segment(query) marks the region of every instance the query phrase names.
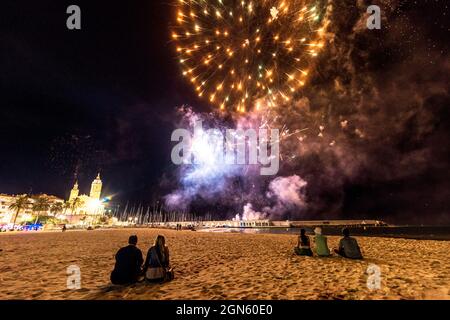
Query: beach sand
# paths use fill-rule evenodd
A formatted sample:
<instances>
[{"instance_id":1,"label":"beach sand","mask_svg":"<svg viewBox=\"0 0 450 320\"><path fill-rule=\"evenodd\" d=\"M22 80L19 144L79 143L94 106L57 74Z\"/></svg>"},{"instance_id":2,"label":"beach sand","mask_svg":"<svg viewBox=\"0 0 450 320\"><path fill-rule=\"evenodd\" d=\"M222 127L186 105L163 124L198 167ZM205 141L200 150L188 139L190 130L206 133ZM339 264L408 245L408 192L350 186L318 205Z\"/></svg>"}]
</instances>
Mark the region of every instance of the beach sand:
<instances>
[{"instance_id":1,"label":"beach sand","mask_svg":"<svg viewBox=\"0 0 450 320\"><path fill-rule=\"evenodd\" d=\"M291 235L214 233L147 229L118 229L109 230L0 234L0 299L446 299L450 299L450 241L432 241L358 237L365 259L360 262L336 257L324 258L295 256L292 249L298 239ZM129 234L137 234L139 238L138 246L145 255L157 234L165 235L171 254L171 261L175 269L175 281L163 284L150 284L140 283L126 287L110 285L109 276L114 264L114 254L120 247L126 245ZM376 264L381 269L381 290L370 290L367 286L367 269L370 264ZM66 268L71 265L78 265L81 270L81 290L68 290ZM329 248L337 246L339 237L329 237Z\"/></svg>"}]
</instances>

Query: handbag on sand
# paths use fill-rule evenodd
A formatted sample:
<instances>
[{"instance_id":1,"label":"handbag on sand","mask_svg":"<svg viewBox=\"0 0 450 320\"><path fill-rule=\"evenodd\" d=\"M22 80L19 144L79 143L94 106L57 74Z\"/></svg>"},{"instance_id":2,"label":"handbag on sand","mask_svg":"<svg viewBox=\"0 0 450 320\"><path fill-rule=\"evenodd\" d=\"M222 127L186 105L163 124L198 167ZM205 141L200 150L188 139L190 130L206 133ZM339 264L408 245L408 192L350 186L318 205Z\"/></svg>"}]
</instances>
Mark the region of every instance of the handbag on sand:
<instances>
[{"instance_id":1,"label":"handbag on sand","mask_svg":"<svg viewBox=\"0 0 450 320\"><path fill-rule=\"evenodd\" d=\"M174 272L173 268L170 268L166 270L165 275L165 281L170 281L174 279Z\"/></svg>"},{"instance_id":2,"label":"handbag on sand","mask_svg":"<svg viewBox=\"0 0 450 320\"><path fill-rule=\"evenodd\" d=\"M148 268L145 277L149 280L160 279L164 279L165 277L165 269L161 267L157 267L155 268Z\"/></svg>"},{"instance_id":3,"label":"handbag on sand","mask_svg":"<svg viewBox=\"0 0 450 320\"><path fill-rule=\"evenodd\" d=\"M168 269L161 267L157 267L155 268L148 268L145 277L149 280L163 280L164 282L173 280L174 278L174 273L173 268L168 268Z\"/></svg>"}]
</instances>

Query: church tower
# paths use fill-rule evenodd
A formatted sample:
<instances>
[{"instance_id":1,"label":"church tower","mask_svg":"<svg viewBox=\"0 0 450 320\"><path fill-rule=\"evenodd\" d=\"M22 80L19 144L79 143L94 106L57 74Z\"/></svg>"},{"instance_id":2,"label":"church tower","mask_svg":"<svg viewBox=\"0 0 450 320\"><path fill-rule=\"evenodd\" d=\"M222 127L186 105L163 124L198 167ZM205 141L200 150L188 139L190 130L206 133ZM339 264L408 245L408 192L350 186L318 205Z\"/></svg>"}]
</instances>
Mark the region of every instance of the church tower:
<instances>
[{"instance_id":1,"label":"church tower","mask_svg":"<svg viewBox=\"0 0 450 320\"><path fill-rule=\"evenodd\" d=\"M73 200L78 197L79 193L78 183L76 180L75 183L70 193L69 202Z\"/></svg>"},{"instance_id":2,"label":"church tower","mask_svg":"<svg viewBox=\"0 0 450 320\"><path fill-rule=\"evenodd\" d=\"M100 178L100 174L98 174L98 175L94 181L92 182L91 187L90 194L90 198L92 198L98 200L100 199L101 195L102 186L102 182Z\"/></svg>"}]
</instances>

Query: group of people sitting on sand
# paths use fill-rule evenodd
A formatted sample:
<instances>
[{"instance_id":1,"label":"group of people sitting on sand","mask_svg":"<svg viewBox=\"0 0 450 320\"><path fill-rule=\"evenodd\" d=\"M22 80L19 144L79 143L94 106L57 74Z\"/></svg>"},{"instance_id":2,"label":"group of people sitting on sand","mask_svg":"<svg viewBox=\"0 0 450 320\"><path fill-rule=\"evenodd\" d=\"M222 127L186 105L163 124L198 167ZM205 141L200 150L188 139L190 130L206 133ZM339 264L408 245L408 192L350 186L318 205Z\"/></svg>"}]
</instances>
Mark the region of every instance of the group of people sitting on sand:
<instances>
[{"instance_id":1,"label":"group of people sitting on sand","mask_svg":"<svg viewBox=\"0 0 450 320\"><path fill-rule=\"evenodd\" d=\"M350 236L350 232L348 228L344 228L342 231L344 237L340 240L338 249L333 249L335 253L343 257L351 259L363 259L362 254L359 246L356 239ZM317 256L322 257L327 257L331 255L327 242L327 238L322 234L322 228L316 227L314 231L315 234L314 239L315 245L315 249ZM297 255L306 256L313 256L313 251L312 253L311 246L310 237L306 235L305 229L301 229L297 245L294 249L294 251Z\"/></svg>"},{"instance_id":2,"label":"group of people sitting on sand","mask_svg":"<svg viewBox=\"0 0 450 320\"><path fill-rule=\"evenodd\" d=\"M128 246L122 248L116 253L115 258L116 262L110 278L113 284L122 285L130 284L145 280L149 282L161 282L173 280L173 271L170 265L169 252L168 248L165 244L165 239L163 235L158 235L153 246L148 251L146 258L144 263L142 252L137 246L138 239L136 235L129 236Z\"/></svg>"},{"instance_id":3,"label":"group of people sitting on sand","mask_svg":"<svg viewBox=\"0 0 450 320\"><path fill-rule=\"evenodd\" d=\"M174 276L173 270L170 266L169 251L166 245L164 236L158 235L153 246L148 251L145 262L141 251L137 246L138 239L136 235L129 236L128 246L122 248L116 253L115 258L116 262L110 278L113 284L122 285L132 284L140 281L157 282L163 282L172 280ZM342 232L344 237L340 240L338 248L333 251L343 257L353 259L363 259L357 240L350 236L349 228L344 228ZM322 229L318 226L314 231L315 235L314 238L316 254L320 257L326 257L331 255L327 242L327 238L322 234ZM311 245L310 237L306 235L305 229L301 229L297 245L293 250L297 255L306 256L313 256Z\"/></svg>"}]
</instances>

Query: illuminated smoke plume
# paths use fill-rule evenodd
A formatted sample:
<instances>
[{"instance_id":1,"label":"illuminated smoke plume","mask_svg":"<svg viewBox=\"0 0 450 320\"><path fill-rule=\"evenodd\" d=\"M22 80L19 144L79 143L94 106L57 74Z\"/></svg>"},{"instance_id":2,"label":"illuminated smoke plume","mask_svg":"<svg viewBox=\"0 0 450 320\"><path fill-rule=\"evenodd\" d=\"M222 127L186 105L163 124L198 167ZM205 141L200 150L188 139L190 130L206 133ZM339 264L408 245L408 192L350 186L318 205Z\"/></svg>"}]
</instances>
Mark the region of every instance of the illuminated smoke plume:
<instances>
[{"instance_id":1,"label":"illuminated smoke plume","mask_svg":"<svg viewBox=\"0 0 450 320\"><path fill-rule=\"evenodd\" d=\"M245 221L250 220L258 220L267 218L276 219L282 218L285 213L291 210L299 212L304 209L306 205L304 191L308 183L296 175L288 177L278 177L271 181L268 188L269 190L266 194L267 199L272 199L275 203L272 207L264 207L261 212L254 210L253 205L249 202L244 206L242 215L237 214L234 220L241 220Z\"/></svg>"},{"instance_id":2,"label":"illuminated smoke plume","mask_svg":"<svg viewBox=\"0 0 450 320\"><path fill-rule=\"evenodd\" d=\"M264 219L267 215L264 213L259 212L254 210L253 207L251 203L248 203L244 206L242 215L238 214L237 214L233 220L238 221L246 221L259 220Z\"/></svg>"},{"instance_id":3,"label":"illuminated smoke plume","mask_svg":"<svg viewBox=\"0 0 450 320\"><path fill-rule=\"evenodd\" d=\"M197 121L201 120L205 130L209 127L223 131L227 128L224 123L210 114L198 114L188 107L182 107L178 110L182 120L178 123L178 128L184 128L190 130L193 134L192 138L191 149L193 156L197 161L178 167L177 173L178 189L165 196L165 202L169 209L176 210L183 210L189 207L192 201L196 198L200 198L208 202L217 196L225 192L229 187L228 180L244 175L246 170L245 166L231 165L226 165L217 161L218 157L215 153L219 152L214 145L210 144L201 137L194 136L194 126Z\"/></svg>"},{"instance_id":4,"label":"illuminated smoke plume","mask_svg":"<svg viewBox=\"0 0 450 320\"><path fill-rule=\"evenodd\" d=\"M269 183L269 190L266 197L275 199L276 203L272 208L265 208L264 210L272 216L279 217L289 210L302 210L306 205L304 192L307 182L303 180L297 175L295 175L288 177L278 177Z\"/></svg>"},{"instance_id":5,"label":"illuminated smoke plume","mask_svg":"<svg viewBox=\"0 0 450 320\"><path fill-rule=\"evenodd\" d=\"M210 118L208 114L198 114L188 107L183 107L178 110L181 117L179 125L192 131L191 150L196 161L178 167L177 174L178 188L165 196L165 202L167 207L172 210L184 210L191 208L191 204L197 202L204 202L208 204L218 201L220 205L227 204L230 212L240 212L234 218L238 220L248 220L261 219L267 217L282 217L286 212L295 211L300 212L306 205L304 189L308 184L297 175L282 177L270 176L266 177L260 176L259 165L228 165L218 162L214 152L219 152L200 135L194 135L194 123L200 119L206 127L210 126L222 130L229 127L243 129L259 127L262 123L258 114L250 113L238 118L237 122L226 125L217 118Z\"/></svg>"}]
</instances>

